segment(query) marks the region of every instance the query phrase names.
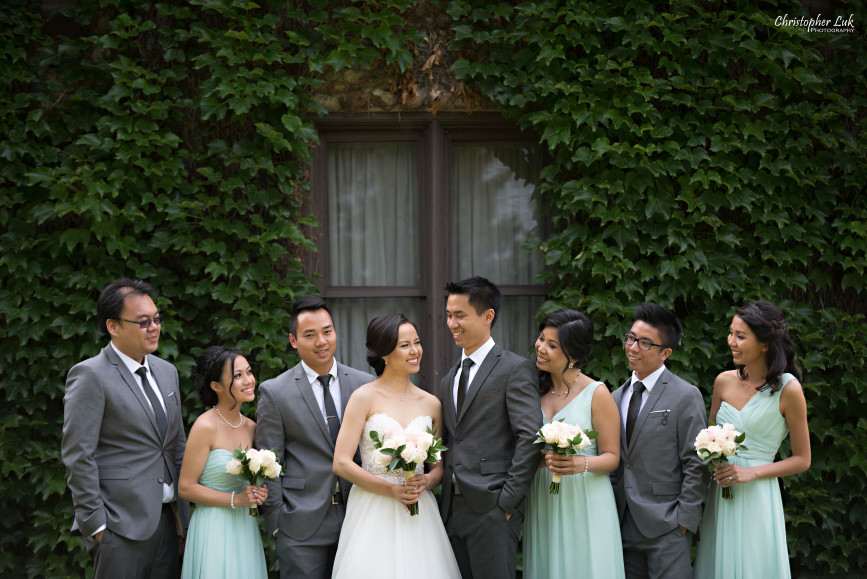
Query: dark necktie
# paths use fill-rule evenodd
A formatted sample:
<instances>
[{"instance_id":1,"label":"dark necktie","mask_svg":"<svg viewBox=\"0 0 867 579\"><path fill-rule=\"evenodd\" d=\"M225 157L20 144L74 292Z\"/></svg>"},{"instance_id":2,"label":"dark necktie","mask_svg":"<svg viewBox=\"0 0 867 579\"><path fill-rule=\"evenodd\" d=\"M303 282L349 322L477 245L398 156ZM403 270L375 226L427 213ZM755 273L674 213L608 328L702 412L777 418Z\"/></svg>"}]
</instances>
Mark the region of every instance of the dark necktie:
<instances>
[{"instance_id":1,"label":"dark necktie","mask_svg":"<svg viewBox=\"0 0 867 579\"><path fill-rule=\"evenodd\" d=\"M147 377L147 369L143 366L134 372L141 377L144 392L151 404L161 438L164 440L167 430L167 418L162 406Z\"/></svg>"},{"instance_id":2,"label":"dark necktie","mask_svg":"<svg viewBox=\"0 0 867 579\"><path fill-rule=\"evenodd\" d=\"M328 387L331 379L331 374L324 375L316 377L322 386L323 390L324 403L326 414L326 418L329 430L332 440L336 443L337 438L340 427L340 423L335 404Z\"/></svg>"},{"instance_id":3,"label":"dark necktie","mask_svg":"<svg viewBox=\"0 0 867 579\"><path fill-rule=\"evenodd\" d=\"M150 382L147 377L147 369L143 366L134 372L141 377L144 392L151 404L161 438L164 442L167 430L167 418L162 406ZM164 457L164 478L163 483L170 484L173 479L167 463Z\"/></svg>"},{"instance_id":4,"label":"dark necktie","mask_svg":"<svg viewBox=\"0 0 867 579\"><path fill-rule=\"evenodd\" d=\"M459 378L456 407L457 413L459 417L465 400L467 387L468 387L468 380L470 369L474 364L473 360L469 358L465 358L462 363L461 368L461 374Z\"/></svg>"},{"instance_id":5,"label":"dark necktie","mask_svg":"<svg viewBox=\"0 0 867 579\"><path fill-rule=\"evenodd\" d=\"M631 442L631 438L633 429L638 416L641 405L641 399L645 387L642 382L638 381L633 384L633 390L628 409L626 421L626 439L627 445Z\"/></svg>"}]
</instances>

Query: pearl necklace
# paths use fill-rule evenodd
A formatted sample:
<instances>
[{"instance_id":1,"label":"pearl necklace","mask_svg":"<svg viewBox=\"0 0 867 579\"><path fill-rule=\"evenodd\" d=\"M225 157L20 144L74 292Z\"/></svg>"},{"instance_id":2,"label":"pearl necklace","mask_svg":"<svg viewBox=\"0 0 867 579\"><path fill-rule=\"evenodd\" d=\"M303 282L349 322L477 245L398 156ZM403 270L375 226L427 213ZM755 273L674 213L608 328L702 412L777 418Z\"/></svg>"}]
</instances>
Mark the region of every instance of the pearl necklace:
<instances>
[{"instance_id":1,"label":"pearl necklace","mask_svg":"<svg viewBox=\"0 0 867 579\"><path fill-rule=\"evenodd\" d=\"M240 415L240 420L238 424L236 425L232 425L222 414L216 406L212 406L216 411L220 417L230 428L235 429L239 428L243 423L245 417L241 416Z\"/></svg>"},{"instance_id":2,"label":"pearl necklace","mask_svg":"<svg viewBox=\"0 0 867 579\"><path fill-rule=\"evenodd\" d=\"M578 373L571 383L567 385L567 391L563 394L559 394L554 390L553 383L550 393L551 394L559 398L562 397L567 397L570 395L573 388L578 379L581 375L581 371L578 369Z\"/></svg>"}]
</instances>

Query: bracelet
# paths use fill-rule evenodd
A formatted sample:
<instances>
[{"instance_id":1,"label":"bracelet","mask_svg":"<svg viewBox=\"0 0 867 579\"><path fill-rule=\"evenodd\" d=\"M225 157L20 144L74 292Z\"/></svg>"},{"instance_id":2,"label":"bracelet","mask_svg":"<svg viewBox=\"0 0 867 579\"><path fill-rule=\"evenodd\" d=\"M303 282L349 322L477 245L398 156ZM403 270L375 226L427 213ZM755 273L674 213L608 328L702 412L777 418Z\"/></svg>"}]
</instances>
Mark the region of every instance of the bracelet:
<instances>
[{"instance_id":1,"label":"bracelet","mask_svg":"<svg viewBox=\"0 0 867 579\"><path fill-rule=\"evenodd\" d=\"M231 492L230 501L230 505L232 509L235 509L234 500L235 491L233 491Z\"/></svg>"},{"instance_id":2,"label":"bracelet","mask_svg":"<svg viewBox=\"0 0 867 579\"><path fill-rule=\"evenodd\" d=\"M587 456L584 456L584 460L585 466L584 471L580 474L585 475L586 475L589 470L589 460Z\"/></svg>"}]
</instances>

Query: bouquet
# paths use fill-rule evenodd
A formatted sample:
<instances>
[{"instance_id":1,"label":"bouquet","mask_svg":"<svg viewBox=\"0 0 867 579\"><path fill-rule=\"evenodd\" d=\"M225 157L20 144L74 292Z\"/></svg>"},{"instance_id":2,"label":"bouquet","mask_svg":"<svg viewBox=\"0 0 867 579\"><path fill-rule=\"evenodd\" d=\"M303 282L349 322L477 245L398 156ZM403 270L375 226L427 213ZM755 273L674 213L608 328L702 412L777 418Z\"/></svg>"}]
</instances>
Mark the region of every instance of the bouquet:
<instances>
[{"instance_id":1,"label":"bouquet","mask_svg":"<svg viewBox=\"0 0 867 579\"><path fill-rule=\"evenodd\" d=\"M711 421L709 427L700 431L696 438L695 445L698 456L707 464L711 474L716 466L728 464L728 457L735 455L740 450L747 450L746 446L742 444L746 435L735 430L733 424L725 423L720 427ZM725 499L731 499L733 496L731 487L723 487L721 496Z\"/></svg>"},{"instance_id":2,"label":"bouquet","mask_svg":"<svg viewBox=\"0 0 867 579\"><path fill-rule=\"evenodd\" d=\"M405 429L394 429L386 432L384 438L376 431L371 431L370 436L375 448L379 450L381 454L376 457L376 462L386 467L389 471L402 470L405 482L414 476L417 464L426 463L437 463L441 458L441 453L447 449L442 443L442 439L435 436L435 432L429 429L423 430L418 427L411 425ZM418 503L407 505L411 516L418 515Z\"/></svg>"},{"instance_id":3,"label":"bouquet","mask_svg":"<svg viewBox=\"0 0 867 579\"><path fill-rule=\"evenodd\" d=\"M277 460L275 452L271 450L243 449L240 445L233 453L233 458L228 461L226 468L227 473L244 477L250 485L261 486L265 480L273 480L282 474L282 467ZM248 514L255 517L259 516L258 505L252 505Z\"/></svg>"},{"instance_id":4,"label":"bouquet","mask_svg":"<svg viewBox=\"0 0 867 579\"><path fill-rule=\"evenodd\" d=\"M571 455L577 455L580 450L588 446L598 436L598 432L593 430L583 430L579 425L568 424L561 419L557 421L552 421L545 424L538 430L539 436L535 441L544 443L543 452L553 451L560 454ZM552 472L552 482L549 488L549 493L555 495L559 494L561 475Z\"/></svg>"}]
</instances>

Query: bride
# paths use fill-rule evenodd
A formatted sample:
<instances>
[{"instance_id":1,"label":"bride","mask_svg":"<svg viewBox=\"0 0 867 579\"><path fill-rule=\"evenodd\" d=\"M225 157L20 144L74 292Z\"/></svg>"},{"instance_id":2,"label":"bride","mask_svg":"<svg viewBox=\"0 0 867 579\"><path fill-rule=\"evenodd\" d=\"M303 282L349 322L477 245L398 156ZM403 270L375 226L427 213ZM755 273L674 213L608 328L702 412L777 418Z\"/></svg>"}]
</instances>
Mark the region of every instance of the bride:
<instances>
[{"instance_id":1,"label":"bride","mask_svg":"<svg viewBox=\"0 0 867 579\"><path fill-rule=\"evenodd\" d=\"M332 578L374 575L378 577L404 577L459 578L460 574L433 495L428 490L440 485L443 465L438 461L426 474L422 464L417 467L416 474L405 483L402 471L389 471L375 460L380 452L374 448L369 432L377 431L383 439L388 431L402 430L412 424L442 431L441 405L438 398L411 384L410 375L419 372L422 350L416 326L401 314L389 314L372 319L367 330L367 359L379 378L355 390L348 402L336 444L333 471L339 476L353 483L341 532L333 570ZM418 503L419 515L410 517L408 505ZM358 466L352 458L359 449L363 466Z\"/></svg>"}]
</instances>

